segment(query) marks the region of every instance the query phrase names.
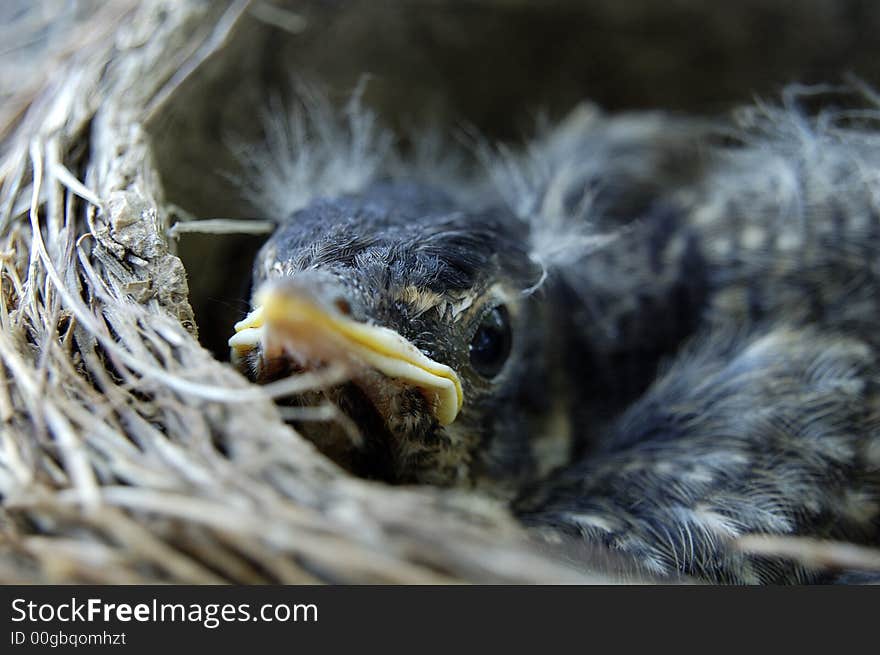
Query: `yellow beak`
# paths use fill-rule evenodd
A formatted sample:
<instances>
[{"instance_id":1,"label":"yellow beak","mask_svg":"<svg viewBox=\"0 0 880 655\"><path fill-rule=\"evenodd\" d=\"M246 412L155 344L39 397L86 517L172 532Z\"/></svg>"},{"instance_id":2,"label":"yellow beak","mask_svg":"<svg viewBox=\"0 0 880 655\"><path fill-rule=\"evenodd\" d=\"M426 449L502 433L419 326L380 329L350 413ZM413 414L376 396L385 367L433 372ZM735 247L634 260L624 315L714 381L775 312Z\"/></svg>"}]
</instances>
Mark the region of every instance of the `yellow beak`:
<instances>
[{"instance_id":1,"label":"yellow beak","mask_svg":"<svg viewBox=\"0 0 880 655\"><path fill-rule=\"evenodd\" d=\"M341 357L375 369L390 378L397 379L419 388L429 400L434 416L441 425L448 425L455 420L463 404L463 393L460 380L454 370L429 358L410 342L392 329L362 323L323 307L312 299L280 286L271 285L261 290L256 296L256 308L244 319L235 325L236 333L228 342L234 356L241 356L260 345L265 346L267 338L277 339L298 349L327 358Z\"/></svg>"}]
</instances>

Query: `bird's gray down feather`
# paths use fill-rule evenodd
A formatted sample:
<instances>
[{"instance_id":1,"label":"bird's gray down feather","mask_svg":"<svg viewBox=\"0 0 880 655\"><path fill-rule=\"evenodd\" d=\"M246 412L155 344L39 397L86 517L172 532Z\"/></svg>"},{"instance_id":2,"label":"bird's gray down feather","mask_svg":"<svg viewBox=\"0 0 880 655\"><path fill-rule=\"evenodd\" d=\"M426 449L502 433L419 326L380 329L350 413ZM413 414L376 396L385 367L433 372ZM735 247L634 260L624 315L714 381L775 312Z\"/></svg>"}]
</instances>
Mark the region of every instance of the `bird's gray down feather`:
<instances>
[{"instance_id":1,"label":"bird's gray down feather","mask_svg":"<svg viewBox=\"0 0 880 655\"><path fill-rule=\"evenodd\" d=\"M586 104L523 148L476 146L480 166L465 170L453 157L400 157L369 111L352 107L336 122L312 95L307 111L271 117L268 145L242 151L251 173L245 184L253 199L281 224L255 264L255 281L321 268L351 280L368 298L356 306L363 319L391 325L431 355L465 368L455 353L467 346L443 320L380 296L405 287L460 294L504 280L523 293L514 327L516 348L503 381L493 385L466 376L465 386L474 404L456 432L426 432L415 455L390 455L397 481L482 485L498 482L524 523L549 540L576 537L621 552L652 573L735 583L825 581L834 575L776 559L744 555L731 540L747 533L812 536L877 545L880 525L880 427L878 423L880 332L880 113L869 94L855 110L851 98L830 97L818 113L802 108L812 90L792 88L778 105L754 105L721 122L644 112L611 117ZM435 466L452 461L466 475L441 474ZM462 448L461 458L440 457L442 448ZM546 464L547 443L557 448Z\"/></svg>"}]
</instances>

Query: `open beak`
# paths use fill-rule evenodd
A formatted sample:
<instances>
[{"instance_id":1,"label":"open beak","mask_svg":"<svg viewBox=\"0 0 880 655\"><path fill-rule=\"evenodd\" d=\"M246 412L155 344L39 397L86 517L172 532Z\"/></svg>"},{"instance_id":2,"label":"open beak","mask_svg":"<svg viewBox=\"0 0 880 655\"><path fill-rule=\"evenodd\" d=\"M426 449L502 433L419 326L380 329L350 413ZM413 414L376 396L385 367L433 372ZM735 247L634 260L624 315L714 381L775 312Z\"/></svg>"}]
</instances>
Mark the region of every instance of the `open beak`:
<instances>
[{"instance_id":1,"label":"open beak","mask_svg":"<svg viewBox=\"0 0 880 655\"><path fill-rule=\"evenodd\" d=\"M259 291L256 297L256 308L235 326L236 333L228 342L234 358L242 357L255 348L262 347L264 353L279 344L304 358L328 361L344 360L358 366L370 367L389 377L417 387L424 394L439 424L448 425L455 420L463 404L463 393L460 379L453 369L429 358L410 342L393 330L356 321L336 310L319 302L303 291L283 285L269 284Z\"/></svg>"}]
</instances>

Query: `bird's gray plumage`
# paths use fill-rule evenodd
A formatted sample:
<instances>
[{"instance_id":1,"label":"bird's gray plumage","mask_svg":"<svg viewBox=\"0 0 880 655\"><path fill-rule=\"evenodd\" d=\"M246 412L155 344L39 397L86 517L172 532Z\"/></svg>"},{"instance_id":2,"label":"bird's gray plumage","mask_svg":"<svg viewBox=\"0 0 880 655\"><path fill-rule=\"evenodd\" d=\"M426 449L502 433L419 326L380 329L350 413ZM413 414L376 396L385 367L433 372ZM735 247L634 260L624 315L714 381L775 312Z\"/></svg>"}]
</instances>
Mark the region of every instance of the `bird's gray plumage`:
<instances>
[{"instance_id":1,"label":"bird's gray plumage","mask_svg":"<svg viewBox=\"0 0 880 655\"><path fill-rule=\"evenodd\" d=\"M460 417L447 429L428 421L420 396L400 394L404 422L377 428L372 441L388 480L474 485L509 496L521 520L549 538L569 535L622 552L652 574L685 574L717 582L799 582L831 579L826 572L741 553L731 540L747 533L802 535L876 544L880 525L880 424L877 411L880 335L880 137L875 110L803 112L793 90L782 107L756 106L744 112L733 126L650 113L608 118L586 106L522 152L479 150L488 174L456 184L432 184L396 160L376 163L358 186L304 199L302 189L293 189L292 211L264 248L255 266L256 281L318 271L334 278L353 318L390 327L462 375L466 401ZM509 304L513 341L510 357L496 377L482 378L468 359L468 346L487 310L468 312L494 293L486 307ZM344 404L351 395L342 389L334 397ZM356 420L362 403L349 401ZM371 415L361 425L382 424ZM359 127L348 123L353 142Z\"/></svg>"}]
</instances>

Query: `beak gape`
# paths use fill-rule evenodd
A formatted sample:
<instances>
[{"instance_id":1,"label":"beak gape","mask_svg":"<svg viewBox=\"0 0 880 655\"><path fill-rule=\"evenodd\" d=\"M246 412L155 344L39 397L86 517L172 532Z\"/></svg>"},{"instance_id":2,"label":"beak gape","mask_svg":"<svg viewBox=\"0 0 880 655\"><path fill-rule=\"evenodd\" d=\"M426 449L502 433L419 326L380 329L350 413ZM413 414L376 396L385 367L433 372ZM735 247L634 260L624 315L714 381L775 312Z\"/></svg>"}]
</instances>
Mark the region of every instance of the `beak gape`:
<instances>
[{"instance_id":1,"label":"beak gape","mask_svg":"<svg viewBox=\"0 0 880 655\"><path fill-rule=\"evenodd\" d=\"M448 425L455 420L463 405L463 392L459 377L453 369L431 359L397 332L388 328L359 322L343 314L331 303L322 302L302 286L289 283L267 283L256 295L256 308L235 326L236 334L228 340L234 363L258 347L261 356L290 355L303 365L318 362L340 361L355 368L373 368L388 377L418 388L425 396L436 420L441 425Z\"/></svg>"}]
</instances>

